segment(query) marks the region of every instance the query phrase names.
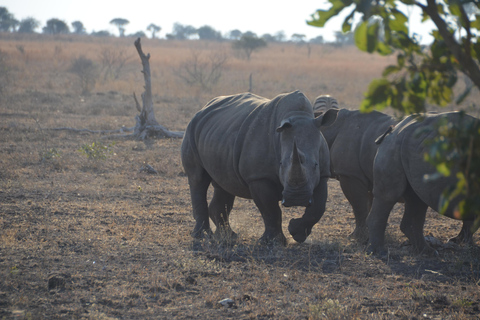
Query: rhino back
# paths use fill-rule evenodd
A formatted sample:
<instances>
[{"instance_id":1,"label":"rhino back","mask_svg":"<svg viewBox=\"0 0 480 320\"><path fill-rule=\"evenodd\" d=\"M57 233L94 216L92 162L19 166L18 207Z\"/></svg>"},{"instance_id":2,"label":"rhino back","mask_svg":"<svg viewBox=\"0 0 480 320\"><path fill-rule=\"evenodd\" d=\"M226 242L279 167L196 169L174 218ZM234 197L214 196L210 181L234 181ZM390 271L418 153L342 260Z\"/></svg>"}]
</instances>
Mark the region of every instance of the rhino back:
<instances>
[{"instance_id":1,"label":"rhino back","mask_svg":"<svg viewBox=\"0 0 480 320\"><path fill-rule=\"evenodd\" d=\"M394 119L387 115L379 112L363 113L357 110L353 111L345 109L341 109L338 115L335 123L328 127L322 128L322 132L330 148L331 163L333 175L339 175L354 176L371 185L373 180L373 162L378 147L375 143L375 139L386 131L389 126L395 123Z\"/></svg>"},{"instance_id":2,"label":"rhino back","mask_svg":"<svg viewBox=\"0 0 480 320\"><path fill-rule=\"evenodd\" d=\"M283 99L287 100L303 95L298 92L282 95L270 100L249 93L217 98L213 100L197 113L187 128L185 135L198 161L216 183L231 194L246 198L251 197L247 181L254 179L268 178L278 182L278 153L275 146L277 139L275 129L283 117L291 112L299 112L297 105L289 103L280 103ZM310 113L314 116L310 106Z\"/></svg>"},{"instance_id":3,"label":"rhino back","mask_svg":"<svg viewBox=\"0 0 480 320\"><path fill-rule=\"evenodd\" d=\"M448 117L450 122L457 122L462 121L459 113L454 112L450 113L445 113L426 117L423 121L418 121L410 117L403 121L398 131L398 138L401 143L401 153L400 151L402 165L409 183L415 192L424 202L438 212L439 206L439 200L442 193L449 186L456 184L455 169L451 176L447 177L441 177L437 179L426 179L427 176L436 172L436 168L424 160L424 155L428 150L428 141L438 136L434 127L442 117ZM451 210L457 204L460 199L458 198L451 203L449 211L447 215L452 216ZM463 121L474 121L473 117L466 115Z\"/></svg>"}]
</instances>

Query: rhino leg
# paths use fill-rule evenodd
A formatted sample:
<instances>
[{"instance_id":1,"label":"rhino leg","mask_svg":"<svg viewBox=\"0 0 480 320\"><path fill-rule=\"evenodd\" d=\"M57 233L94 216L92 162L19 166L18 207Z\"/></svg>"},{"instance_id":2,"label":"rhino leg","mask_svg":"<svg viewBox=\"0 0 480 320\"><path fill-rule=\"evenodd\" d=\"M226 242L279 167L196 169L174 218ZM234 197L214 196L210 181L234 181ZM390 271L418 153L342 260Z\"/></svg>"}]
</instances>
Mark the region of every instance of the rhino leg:
<instances>
[{"instance_id":1,"label":"rhino leg","mask_svg":"<svg viewBox=\"0 0 480 320\"><path fill-rule=\"evenodd\" d=\"M469 220L464 220L463 223L462 228L460 232L456 237L449 239L449 242L453 242L459 244L472 244L473 242L473 233L477 230L473 230L474 222L475 221Z\"/></svg>"},{"instance_id":2,"label":"rhino leg","mask_svg":"<svg viewBox=\"0 0 480 320\"><path fill-rule=\"evenodd\" d=\"M355 219L356 226L354 231L349 236L362 243L368 241L368 231L366 223L366 220L371 207L372 198L367 185L362 181L358 179L350 177L340 176L339 179L342 190L352 207Z\"/></svg>"},{"instance_id":3,"label":"rhino leg","mask_svg":"<svg viewBox=\"0 0 480 320\"><path fill-rule=\"evenodd\" d=\"M260 212L264 221L265 231L259 241L267 244L274 243L279 243L285 246L287 242L282 230L282 212L279 206L279 201L280 199L279 194L280 192L275 184L269 181L262 180L260 181L256 181L249 184L250 192L254 201Z\"/></svg>"},{"instance_id":4,"label":"rhino leg","mask_svg":"<svg viewBox=\"0 0 480 320\"><path fill-rule=\"evenodd\" d=\"M192 236L196 238L201 238L205 234L211 234L207 201L207 191L211 181L211 178L203 168L198 167L193 170L186 170L188 177L194 218L196 222L196 224L192 233Z\"/></svg>"},{"instance_id":5,"label":"rhino leg","mask_svg":"<svg viewBox=\"0 0 480 320\"><path fill-rule=\"evenodd\" d=\"M389 215L391 211L396 203L396 200L387 200L380 197L375 197L373 201L371 210L367 218L367 224L369 232L369 242L370 244L367 251L377 254L383 255L387 254L384 245L385 245L385 232Z\"/></svg>"},{"instance_id":6,"label":"rhino leg","mask_svg":"<svg viewBox=\"0 0 480 320\"><path fill-rule=\"evenodd\" d=\"M321 218L324 214L326 205L326 201L328 194L328 188L327 184L328 178L321 178L319 185L315 188L313 196L313 204L306 208L305 212L301 218L295 218L290 220L289 224L288 229L294 240L302 244L310 234L313 227Z\"/></svg>"},{"instance_id":7,"label":"rhino leg","mask_svg":"<svg viewBox=\"0 0 480 320\"><path fill-rule=\"evenodd\" d=\"M214 191L213 196L208 208L209 215L216 227L215 235L216 234L226 238L231 239L236 237L236 235L231 228L229 224L229 216L233 206L235 196L229 193L215 183L213 183L214 187Z\"/></svg>"},{"instance_id":8,"label":"rhino leg","mask_svg":"<svg viewBox=\"0 0 480 320\"><path fill-rule=\"evenodd\" d=\"M413 247L415 252L420 253L433 254L437 252L428 245L425 240L423 231L428 205L421 200L409 186L404 194L405 206L405 210L400 227L401 231L406 235Z\"/></svg>"}]
</instances>

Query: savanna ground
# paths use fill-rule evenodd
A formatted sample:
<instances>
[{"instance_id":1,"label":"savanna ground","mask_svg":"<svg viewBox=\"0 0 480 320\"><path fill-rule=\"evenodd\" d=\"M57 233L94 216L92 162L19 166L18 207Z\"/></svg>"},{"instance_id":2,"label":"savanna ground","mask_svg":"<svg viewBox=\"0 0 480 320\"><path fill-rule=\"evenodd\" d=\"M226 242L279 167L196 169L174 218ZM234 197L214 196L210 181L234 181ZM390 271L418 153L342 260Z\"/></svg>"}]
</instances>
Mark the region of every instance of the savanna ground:
<instances>
[{"instance_id":1,"label":"savanna ground","mask_svg":"<svg viewBox=\"0 0 480 320\"><path fill-rule=\"evenodd\" d=\"M425 228L439 254L434 257L413 254L399 230L402 206L398 205L392 213L387 231L388 257L381 258L365 254L365 246L347 238L354 226L352 210L335 181L330 181L326 213L305 244L296 244L291 238L287 247L267 247L256 243L263 232L263 221L252 201L237 198L232 216L232 227L240 235L237 241L214 239L194 242L190 236L193 225L187 181L180 160L180 139L160 139L143 142L96 134L48 130L61 127L107 130L134 126L136 112L132 95L143 91L141 65L131 39L103 39L68 37L18 37L2 34L0 40L3 70L0 79L5 86L0 99L0 319L159 319L168 318L229 319L478 319L480 312L480 255L478 234L474 236L475 246L455 246L446 242L460 230L461 223L429 211ZM270 98L280 93L300 89L311 99L324 92L335 96L345 108L357 108L371 79L379 77L383 68L396 57L382 57L359 53L355 48L311 45L310 56L306 46L275 44L253 54L250 62L236 57L229 43L179 42L142 40L144 52L150 53L156 118L170 130L183 131L194 113L213 97L247 91L252 73L252 92ZM189 85L178 76L196 57L208 67L217 53L226 56L219 83L208 86ZM83 55L95 63L97 81L91 93L82 95L79 74L69 72L73 61ZM121 54L126 60L117 75L110 75L100 57L107 52ZM289 220L302 214L299 208L284 210L284 233ZM148 163L159 173L151 174L139 170ZM225 299L231 299L226 307L218 302ZM476 92L471 101L479 100Z\"/></svg>"}]
</instances>

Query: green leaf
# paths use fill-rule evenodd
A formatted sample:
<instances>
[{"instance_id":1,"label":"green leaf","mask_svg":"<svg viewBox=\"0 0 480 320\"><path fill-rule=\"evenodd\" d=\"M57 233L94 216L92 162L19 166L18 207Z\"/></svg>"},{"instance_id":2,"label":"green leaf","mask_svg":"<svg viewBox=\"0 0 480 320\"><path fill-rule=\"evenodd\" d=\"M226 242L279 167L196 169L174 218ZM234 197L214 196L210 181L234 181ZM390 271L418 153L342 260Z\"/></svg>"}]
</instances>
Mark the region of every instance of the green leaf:
<instances>
[{"instance_id":1,"label":"green leaf","mask_svg":"<svg viewBox=\"0 0 480 320\"><path fill-rule=\"evenodd\" d=\"M450 176L451 172L446 163L443 162L443 163L438 164L436 167L437 171L445 177L446 177Z\"/></svg>"},{"instance_id":2,"label":"green leaf","mask_svg":"<svg viewBox=\"0 0 480 320\"><path fill-rule=\"evenodd\" d=\"M375 51L378 47L378 37L379 21L372 22L374 23L369 23L369 21L364 21L355 29L354 38L355 44L360 50L365 51L371 53Z\"/></svg>"},{"instance_id":3,"label":"green leaf","mask_svg":"<svg viewBox=\"0 0 480 320\"><path fill-rule=\"evenodd\" d=\"M365 21L356 27L354 34L354 38L355 44L359 49L363 51L367 51L367 37L368 21Z\"/></svg>"},{"instance_id":4,"label":"green leaf","mask_svg":"<svg viewBox=\"0 0 480 320\"><path fill-rule=\"evenodd\" d=\"M383 77L387 77L387 76L397 72L401 70L401 68L399 66L395 65L390 65L385 68L382 74Z\"/></svg>"},{"instance_id":5,"label":"green leaf","mask_svg":"<svg viewBox=\"0 0 480 320\"><path fill-rule=\"evenodd\" d=\"M471 21L470 23L470 27L475 29L480 30L480 15L478 14L476 15L475 16L475 20Z\"/></svg>"},{"instance_id":6,"label":"green leaf","mask_svg":"<svg viewBox=\"0 0 480 320\"><path fill-rule=\"evenodd\" d=\"M391 100L392 93L392 89L391 84L387 79L383 78L379 79L374 79L370 84L367 93L365 94L366 98L362 102L360 109L363 112L369 112L375 109L383 109L389 105Z\"/></svg>"},{"instance_id":7,"label":"green leaf","mask_svg":"<svg viewBox=\"0 0 480 320\"><path fill-rule=\"evenodd\" d=\"M328 0L333 6L328 10L319 10L314 14L311 15L312 19L311 21L307 21L307 24L312 26L319 27L324 27L327 21L331 18L338 15L341 11L352 4L352 0Z\"/></svg>"},{"instance_id":8,"label":"green leaf","mask_svg":"<svg viewBox=\"0 0 480 320\"><path fill-rule=\"evenodd\" d=\"M353 20L353 17L356 11L356 9L353 9L352 11L345 19L342 26L342 31L343 33L347 33L347 32L351 31L352 24Z\"/></svg>"},{"instance_id":9,"label":"green leaf","mask_svg":"<svg viewBox=\"0 0 480 320\"><path fill-rule=\"evenodd\" d=\"M377 52L384 56L391 54L393 51L390 47L383 42L382 41L378 41L380 42L377 42Z\"/></svg>"},{"instance_id":10,"label":"green leaf","mask_svg":"<svg viewBox=\"0 0 480 320\"><path fill-rule=\"evenodd\" d=\"M400 31L405 33L408 34L408 26L407 28L408 19L401 11L394 9L393 9L391 13L391 17L393 17L393 19L389 19L389 27L394 31L400 32Z\"/></svg>"}]
</instances>

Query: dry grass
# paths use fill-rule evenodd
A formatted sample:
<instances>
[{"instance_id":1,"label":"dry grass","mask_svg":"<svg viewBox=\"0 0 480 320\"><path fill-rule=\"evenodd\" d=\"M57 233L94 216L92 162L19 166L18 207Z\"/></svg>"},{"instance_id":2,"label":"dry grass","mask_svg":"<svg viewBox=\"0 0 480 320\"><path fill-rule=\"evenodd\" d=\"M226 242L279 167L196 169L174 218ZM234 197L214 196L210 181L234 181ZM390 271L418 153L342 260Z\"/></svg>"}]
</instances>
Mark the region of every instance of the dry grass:
<instances>
[{"instance_id":1,"label":"dry grass","mask_svg":"<svg viewBox=\"0 0 480 320\"><path fill-rule=\"evenodd\" d=\"M0 319L155 319L159 318L250 319L479 319L480 252L477 246L465 247L449 246L444 243L457 233L461 224L430 212L424 230L442 242L438 258L412 255L398 227L401 216L401 205L394 208L387 231L388 258L382 259L366 255L364 246L347 239L354 226L353 214L336 181L331 181L326 213L305 244L290 243L287 247L266 247L256 243L263 231L263 223L256 207L250 200L237 199L232 216L232 227L239 235L239 240L215 239L194 242L189 234L193 227L187 182L180 161L180 140L157 140L147 144L135 141L117 140L106 160L90 160L78 151L82 145L96 141L107 144L113 141L97 136L42 129L62 126L95 129L116 129L122 125L133 126L135 112L131 92L142 92L143 80L132 39L50 38L14 38L1 34L0 48L9 54L12 80L9 93L0 99ZM172 130L184 130L193 113L214 96L245 91L252 72L255 93L268 97L299 88L311 99L322 93L330 93L351 109L357 106L369 81L380 75L383 67L393 59L360 54L353 49L314 46L310 58L305 48L287 44L274 45L254 54L250 62L235 59L228 43L143 41L143 49L151 54L157 120ZM67 72L70 61L81 53L97 62L102 46L117 47L134 55L119 79L99 83L91 95L79 96L74 75ZM191 45L207 53L224 49L229 55L221 83L208 92L188 87L175 76L175 71L190 55ZM284 210L284 231L289 219L300 214L300 209ZM147 162L160 173L152 176L138 171ZM226 298L234 300L232 307L224 307L217 302ZM21 55L17 45L24 47Z\"/></svg>"}]
</instances>

